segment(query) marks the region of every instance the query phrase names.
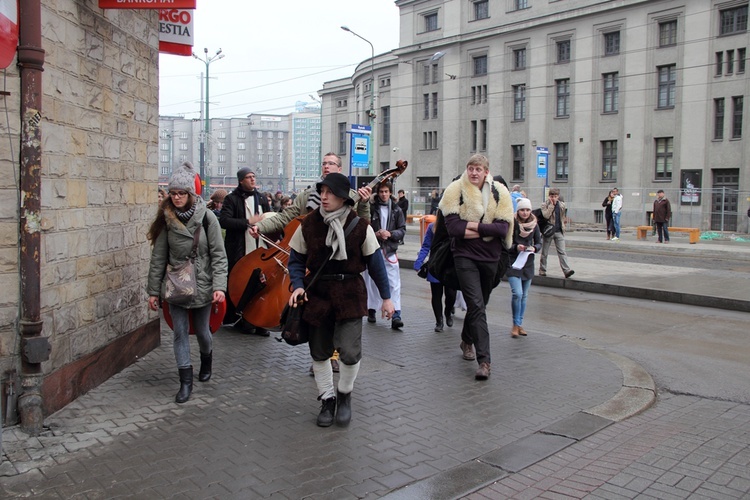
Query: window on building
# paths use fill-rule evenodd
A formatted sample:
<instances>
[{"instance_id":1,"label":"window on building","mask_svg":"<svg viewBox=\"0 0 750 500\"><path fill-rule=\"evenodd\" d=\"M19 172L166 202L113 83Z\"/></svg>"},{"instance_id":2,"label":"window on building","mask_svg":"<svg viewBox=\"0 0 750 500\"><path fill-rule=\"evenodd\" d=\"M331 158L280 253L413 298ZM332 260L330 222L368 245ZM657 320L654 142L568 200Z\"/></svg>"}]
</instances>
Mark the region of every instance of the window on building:
<instances>
[{"instance_id":1,"label":"window on building","mask_svg":"<svg viewBox=\"0 0 750 500\"><path fill-rule=\"evenodd\" d=\"M178 157L180 163L185 163L183 162L187 161L187 155L186 155L182 154L184 155L179 155L179 159Z\"/></svg>"},{"instance_id":2,"label":"window on building","mask_svg":"<svg viewBox=\"0 0 750 500\"><path fill-rule=\"evenodd\" d=\"M268 153L267 156L267 161L271 163L274 161L274 157L273 153ZM271 167L269 167L269 171L271 171Z\"/></svg>"},{"instance_id":3,"label":"window on building","mask_svg":"<svg viewBox=\"0 0 750 500\"><path fill-rule=\"evenodd\" d=\"M471 87L471 104L481 104L487 102L487 85L478 85Z\"/></svg>"},{"instance_id":4,"label":"window on building","mask_svg":"<svg viewBox=\"0 0 750 500\"><path fill-rule=\"evenodd\" d=\"M264 155L262 154L258 154L257 157L257 162L262 163L264 160Z\"/></svg>"},{"instance_id":5,"label":"window on building","mask_svg":"<svg viewBox=\"0 0 750 500\"><path fill-rule=\"evenodd\" d=\"M619 108L619 73L609 73L603 75L603 111L606 113L617 112Z\"/></svg>"},{"instance_id":6,"label":"window on building","mask_svg":"<svg viewBox=\"0 0 750 500\"><path fill-rule=\"evenodd\" d=\"M713 133L714 140L723 140L724 136L724 126L725 104L725 98L715 98L714 101L714 135Z\"/></svg>"},{"instance_id":7,"label":"window on building","mask_svg":"<svg viewBox=\"0 0 750 500\"><path fill-rule=\"evenodd\" d=\"M381 134L381 143L384 145L390 145L390 106L385 106L380 108Z\"/></svg>"},{"instance_id":8,"label":"window on building","mask_svg":"<svg viewBox=\"0 0 750 500\"><path fill-rule=\"evenodd\" d=\"M528 8L528 0L514 0L514 4L515 10L525 9Z\"/></svg>"},{"instance_id":9,"label":"window on building","mask_svg":"<svg viewBox=\"0 0 750 500\"><path fill-rule=\"evenodd\" d=\"M662 47L674 46L677 42L677 20L672 20L659 23L659 46Z\"/></svg>"},{"instance_id":10,"label":"window on building","mask_svg":"<svg viewBox=\"0 0 750 500\"><path fill-rule=\"evenodd\" d=\"M526 112L526 102L525 93L526 87L524 83L520 85L513 85L514 113L513 117L514 121L518 121L525 120Z\"/></svg>"},{"instance_id":11,"label":"window on building","mask_svg":"<svg viewBox=\"0 0 750 500\"><path fill-rule=\"evenodd\" d=\"M471 133L470 152L477 152L478 142L478 120L471 120Z\"/></svg>"},{"instance_id":12,"label":"window on building","mask_svg":"<svg viewBox=\"0 0 750 500\"><path fill-rule=\"evenodd\" d=\"M619 54L620 50L620 31L605 33L604 36L604 54L607 56L615 55Z\"/></svg>"},{"instance_id":13,"label":"window on building","mask_svg":"<svg viewBox=\"0 0 750 500\"><path fill-rule=\"evenodd\" d=\"M226 131L219 131L217 135L218 135L218 139L226 139Z\"/></svg>"},{"instance_id":14,"label":"window on building","mask_svg":"<svg viewBox=\"0 0 750 500\"><path fill-rule=\"evenodd\" d=\"M258 150L262 150L263 148L263 143L259 141L256 144Z\"/></svg>"},{"instance_id":15,"label":"window on building","mask_svg":"<svg viewBox=\"0 0 750 500\"><path fill-rule=\"evenodd\" d=\"M726 35L738 33L743 33L747 31L748 9L748 5L737 7L720 11L720 35Z\"/></svg>"},{"instance_id":16,"label":"window on building","mask_svg":"<svg viewBox=\"0 0 750 500\"><path fill-rule=\"evenodd\" d=\"M256 132L256 136L258 139L262 139L263 137L263 133L262 131L258 131Z\"/></svg>"},{"instance_id":17,"label":"window on building","mask_svg":"<svg viewBox=\"0 0 750 500\"><path fill-rule=\"evenodd\" d=\"M169 131L165 130L162 130L160 133L160 139L165 140L170 138L170 136Z\"/></svg>"},{"instance_id":18,"label":"window on building","mask_svg":"<svg viewBox=\"0 0 750 500\"><path fill-rule=\"evenodd\" d=\"M561 79L556 81L556 117L565 117L569 116L570 106L570 79Z\"/></svg>"},{"instance_id":19,"label":"window on building","mask_svg":"<svg viewBox=\"0 0 750 500\"><path fill-rule=\"evenodd\" d=\"M723 73L723 51L720 51L715 53L715 76L721 76Z\"/></svg>"},{"instance_id":20,"label":"window on building","mask_svg":"<svg viewBox=\"0 0 750 500\"><path fill-rule=\"evenodd\" d=\"M554 143L555 155L555 164L556 168L555 173L555 179L559 181L564 181L568 180L569 158L569 143Z\"/></svg>"},{"instance_id":21,"label":"window on building","mask_svg":"<svg viewBox=\"0 0 750 500\"><path fill-rule=\"evenodd\" d=\"M168 154L164 154L162 155L161 156L161 162L164 163L169 163L170 159Z\"/></svg>"},{"instance_id":22,"label":"window on building","mask_svg":"<svg viewBox=\"0 0 750 500\"><path fill-rule=\"evenodd\" d=\"M159 148L163 151L168 151L170 148L170 143L166 142L165 142L161 144L161 148Z\"/></svg>"},{"instance_id":23,"label":"window on building","mask_svg":"<svg viewBox=\"0 0 750 500\"><path fill-rule=\"evenodd\" d=\"M226 172L226 167L222 165L217 167L217 175L222 176L224 176Z\"/></svg>"},{"instance_id":24,"label":"window on building","mask_svg":"<svg viewBox=\"0 0 750 500\"><path fill-rule=\"evenodd\" d=\"M246 155L244 154L238 154L238 162L241 163L245 163L246 161Z\"/></svg>"},{"instance_id":25,"label":"window on building","mask_svg":"<svg viewBox=\"0 0 750 500\"><path fill-rule=\"evenodd\" d=\"M273 137L273 131L267 131L266 136L268 139L272 139Z\"/></svg>"},{"instance_id":26,"label":"window on building","mask_svg":"<svg viewBox=\"0 0 750 500\"><path fill-rule=\"evenodd\" d=\"M524 145L512 145L512 155L513 159L512 168L512 181L523 181L525 176Z\"/></svg>"},{"instance_id":27,"label":"window on building","mask_svg":"<svg viewBox=\"0 0 750 500\"><path fill-rule=\"evenodd\" d=\"M390 77L381 77L379 80L379 88L388 87L392 84L391 83Z\"/></svg>"},{"instance_id":28,"label":"window on building","mask_svg":"<svg viewBox=\"0 0 750 500\"><path fill-rule=\"evenodd\" d=\"M179 150L183 151L187 151L188 149L188 144L186 143L181 143L179 147Z\"/></svg>"},{"instance_id":29,"label":"window on building","mask_svg":"<svg viewBox=\"0 0 750 500\"><path fill-rule=\"evenodd\" d=\"M266 145L266 149L269 150L273 150L273 142L270 140L269 140Z\"/></svg>"},{"instance_id":30,"label":"window on building","mask_svg":"<svg viewBox=\"0 0 750 500\"><path fill-rule=\"evenodd\" d=\"M348 104L348 100L346 99L337 99L336 102L336 107L339 108L346 108Z\"/></svg>"},{"instance_id":31,"label":"window on building","mask_svg":"<svg viewBox=\"0 0 750 500\"><path fill-rule=\"evenodd\" d=\"M431 72L430 67L432 67L428 64L425 64L423 68L423 84L426 85L430 84L430 76Z\"/></svg>"},{"instance_id":32,"label":"window on building","mask_svg":"<svg viewBox=\"0 0 750 500\"><path fill-rule=\"evenodd\" d=\"M602 151L602 180L617 181L617 141L601 141Z\"/></svg>"},{"instance_id":33,"label":"window on building","mask_svg":"<svg viewBox=\"0 0 750 500\"><path fill-rule=\"evenodd\" d=\"M571 40L563 40L556 43L556 57L557 63L569 63L571 55Z\"/></svg>"},{"instance_id":34,"label":"window on building","mask_svg":"<svg viewBox=\"0 0 750 500\"><path fill-rule=\"evenodd\" d=\"M220 142L218 143L217 144L217 149L220 150L226 150L226 143L224 142Z\"/></svg>"},{"instance_id":35,"label":"window on building","mask_svg":"<svg viewBox=\"0 0 750 500\"><path fill-rule=\"evenodd\" d=\"M170 167L167 165L165 165L160 167L160 175L169 175L170 173ZM162 156L162 163L166 163L167 160L168 162L168 156L166 161L165 162Z\"/></svg>"},{"instance_id":36,"label":"window on building","mask_svg":"<svg viewBox=\"0 0 750 500\"><path fill-rule=\"evenodd\" d=\"M487 55L483 55L481 56L477 56L473 57L473 76L479 76L486 75L488 72Z\"/></svg>"},{"instance_id":37,"label":"window on building","mask_svg":"<svg viewBox=\"0 0 750 500\"><path fill-rule=\"evenodd\" d=\"M743 103L744 99L743 96L736 96L732 98L733 109L732 128L732 138L737 139L742 137L743 113Z\"/></svg>"},{"instance_id":38,"label":"window on building","mask_svg":"<svg viewBox=\"0 0 750 500\"><path fill-rule=\"evenodd\" d=\"M655 179L660 180L667 180L672 178L673 156L673 137L668 137L664 138L655 138L656 145L655 172Z\"/></svg>"},{"instance_id":39,"label":"window on building","mask_svg":"<svg viewBox=\"0 0 750 500\"><path fill-rule=\"evenodd\" d=\"M659 80L658 108L665 108L674 107L675 103L676 79L676 65L670 65L668 66L663 66L658 68Z\"/></svg>"},{"instance_id":40,"label":"window on building","mask_svg":"<svg viewBox=\"0 0 750 500\"><path fill-rule=\"evenodd\" d=\"M737 48L737 74L744 74L746 66L746 48Z\"/></svg>"},{"instance_id":41,"label":"window on building","mask_svg":"<svg viewBox=\"0 0 750 500\"><path fill-rule=\"evenodd\" d=\"M438 16L437 12L431 12L423 16L424 20L424 31L427 32L436 31L438 28Z\"/></svg>"},{"instance_id":42,"label":"window on building","mask_svg":"<svg viewBox=\"0 0 750 500\"><path fill-rule=\"evenodd\" d=\"M428 150L438 149L437 141L438 135L437 131L432 131L428 132L423 132L423 149Z\"/></svg>"},{"instance_id":43,"label":"window on building","mask_svg":"<svg viewBox=\"0 0 750 500\"><path fill-rule=\"evenodd\" d=\"M246 131L242 130L239 130L237 136L238 139L245 139L246 137Z\"/></svg>"},{"instance_id":44,"label":"window on building","mask_svg":"<svg viewBox=\"0 0 750 500\"><path fill-rule=\"evenodd\" d=\"M438 93L432 93L432 118L434 119L438 117Z\"/></svg>"},{"instance_id":45,"label":"window on building","mask_svg":"<svg viewBox=\"0 0 750 500\"><path fill-rule=\"evenodd\" d=\"M486 151L487 149L488 126L488 122L485 118L479 121L479 151Z\"/></svg>"},{"instance_id":46,"label":"window on building","mask_svg":"<svg viewBox=\"0 0 750 500\"><path fill-rule=\"evenodd\" d=\"M246 144L244 143L238 143L238 150L245 150L246 148Z\"/></svg>"},{"instance_id":47,"label":"window on building","mask_svg":"<svg viewBox=\"0 0 750 500\"><path fill-rule=\"evenodd\" d=\"M726 53L726 75L730 75L734 73L734 50L727 50Z\"/></svg>"},{"instance_id":48,"label":"window on building","mask_svg":"<svg viewBox=\"0 0 750 500\"><path fill-rule=\"evenodd\" d=\"M513 50L513 70L522 70L526 68L526 48L518 49Z\"/></svg>"},{"instance_id":49,"label":"window on building","mask_svg":"<svg viewBox=\"0 0 750 500\"><path fill-rule=\"evenodd\" d=\"M429 119L430 113L430 95L426 93L424 94L423 95L423 119Z\"/></svg>"},{"instance_id":50,"label":"window on building","mask_svg":"<svg viewBox=\"0 0 750 500\"><path fill-rule=\"evenodd\" d=\"M439 74L438 64L434 63L432 66L432 76L431 80L433 84L438 82Z\"/></svg>"},{"instance_id":51,"label":"window on building","mask_svg":"<svg viewBox=\"0 0 750 500\"><path fill-rule=\"evenodd\" d=\"M489 0L474 0L473 6L474 20L477 20L489 18Z\"/></svg>"},{"instance_id":52,"label":"window on building","mask_svg":"<svg viewBox=\"0 0 750 500\"><path fill-rule=\"evenodd\" d=\"M347 137L346 130L346 122L339 122L338 125L338 149L337 153L340 155L345 155L347 152L347 147L346 142Z\"/></svg>"},{"instance_id":53,"label":"window on building","mask_svg":"<svg viewBox=\"0 0 750 500\"><path fill-rule=\"evenodd\" d=\"M226 161L226 155L224 154L218 154L218 162L221 163L225 163Z\"/></svg>"},{"instance_id":54,"label":"window on building","mask_svg":"<svg viewBox=\"0 0 750 500\"><path fill-rule=\"evenodd\" d=\"M186 131L182 131L181 133L180 131L180 139L187 140L188 138L188 133Z\"/></svg>"},{"instance_id":55,"label":"window on building","mask_svg":"<svg viewBox=\"0 0 750 500\"><path fill-rule=\"evenodd\" d=\"M280 131L278 132L277 133L277 139L283 139L284 135L284 133Z\"/></svg>"}]
</instances>

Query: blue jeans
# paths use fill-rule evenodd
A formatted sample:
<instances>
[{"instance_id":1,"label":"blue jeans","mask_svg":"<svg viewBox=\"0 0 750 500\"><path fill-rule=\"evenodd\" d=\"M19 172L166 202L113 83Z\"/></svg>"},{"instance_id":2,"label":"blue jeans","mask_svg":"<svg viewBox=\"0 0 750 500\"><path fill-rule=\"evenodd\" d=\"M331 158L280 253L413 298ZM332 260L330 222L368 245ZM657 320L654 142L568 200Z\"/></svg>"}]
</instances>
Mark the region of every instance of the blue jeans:
<instances>
[{"instance_id":1,"label":"blue jeans","mask_svg":"<svg viewBox=\"0 0 750 500\"><path fill-rule=\"evenodd\" d=\"M665 241L669 242L668 222L655 222L656 227L658 236L658 241L660 242Z\"/></svg>"},{"instance_id":2,"label":"blue jeans","mask_svg":"<svg viewBox=\"0 0 750 500\"><path fill-rule=\"evenodd\" d=\"M511 289L512 295L511 303L512 309L513 325L522 326L523 320L529 289L532 281L531 279L523 280L519 277L507 277Z\"/></svg>"},{"instance_id":3,"label":"blue jeans","mask_svg":"<svg viewBox=\"0 0 750 500\"><path fill-rule=\"evenodd\" d=\"M200 352L207 355L212 352L212 338L209 326L209 321L211 310L211 304L201 308L189 309L170 304L169 307L173 322L174 341L173 345L176 362L178 368L191 368L189 332L189 323L190 313L193 317L193 326L199 345Z\"/></svg>"},{"instance_id":4,"label":"blue jeans","mask_svg":"<svg viewBox=\"0 0 750 500\"><path fill-rule=\"evenodd\" d=\"M613 213L613 218L614 236L618 238L620 237L620 219L621 213L619 212L617 213Z\"/></svg>"}]
</instances>

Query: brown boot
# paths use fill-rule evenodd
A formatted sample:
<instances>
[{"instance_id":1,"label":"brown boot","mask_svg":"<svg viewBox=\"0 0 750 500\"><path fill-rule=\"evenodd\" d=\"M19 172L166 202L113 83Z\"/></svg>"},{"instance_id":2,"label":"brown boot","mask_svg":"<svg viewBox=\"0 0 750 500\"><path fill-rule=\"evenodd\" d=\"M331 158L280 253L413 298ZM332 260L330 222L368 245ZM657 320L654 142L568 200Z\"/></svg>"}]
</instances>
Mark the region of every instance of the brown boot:
<instances>
[{"instance_id":1,"label":"brown boot","mask_svg":"<svg viewBox=\"0 0 750 500\"><path fill-rule=\"evenodd\" d=\"M489 378L491 370L490 363L482 362L477 370L475 374L475 380L486 380Z\"/></svg>"},{"instance_id":2,"label":"brown boot","mask_svg":"<svg viewBox=\"0 0 750 500\"><path fill-rule=\"evenodd\" d=\"M522 336L527 336L527 332L523 329L523 327L519 325L518 328L518 334Z\"/></svg>"},{"instance_id":3,"label":"brown boot","mask_svg":"<svg viewBox=\"0 0 750 500\"><path fill-rule=\"evenodd\" d=\"M519 326L514 324L511 331L511 336L514 338L518 338L519 336Z\"/></svg>"},{"instance_id":4,"label":"brown boot","mask_svg":"<svg viewBox=\"0 0 750 500\"><path fill-rule=\"evenodd\" d=\"M463 355L463 359L471 361L476 359L474 353L472 344L466 344L466 343L462 341L460 345L461 350L462 348Z\"/></svg>"}]
</instances>

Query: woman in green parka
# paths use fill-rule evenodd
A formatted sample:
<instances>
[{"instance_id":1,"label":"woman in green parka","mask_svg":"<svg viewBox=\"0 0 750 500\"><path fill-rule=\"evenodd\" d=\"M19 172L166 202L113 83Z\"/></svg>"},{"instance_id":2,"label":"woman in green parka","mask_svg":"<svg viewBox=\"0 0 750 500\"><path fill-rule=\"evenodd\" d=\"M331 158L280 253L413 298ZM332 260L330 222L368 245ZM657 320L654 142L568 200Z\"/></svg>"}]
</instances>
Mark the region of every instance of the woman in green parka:
<instances>
[{"instance_id":1,"label":"woman in green parka","mask_svg":"<svg viewBox=\"0 0 750 500\"><path fill-rule=\"evenodd\" d=\"M227 285L227 260L219 222L200 197L196 196L192 165L186 163L174 171L169 183L167 199L161 204L156 218L149 229L148 238L152 244L152 249L147 288L149 308L158 310L160 297L165 297L165 277L167 264L174 266L186 261L192 249L195 231L199 230L199 242L195 261L196 291L190 303L182 306L170 303L169 309L173 320L174 340L174 351L179 373L180 388L175 398L176 403L183 403L188 400L192 391L193 369L191 364L189 335L190 315L192 310L193 329L199 343L201 364L198 381L204 382L210 380L212 364L212 339L209 324L212 303L224 302Z\"/></svg>"}]
</instances>

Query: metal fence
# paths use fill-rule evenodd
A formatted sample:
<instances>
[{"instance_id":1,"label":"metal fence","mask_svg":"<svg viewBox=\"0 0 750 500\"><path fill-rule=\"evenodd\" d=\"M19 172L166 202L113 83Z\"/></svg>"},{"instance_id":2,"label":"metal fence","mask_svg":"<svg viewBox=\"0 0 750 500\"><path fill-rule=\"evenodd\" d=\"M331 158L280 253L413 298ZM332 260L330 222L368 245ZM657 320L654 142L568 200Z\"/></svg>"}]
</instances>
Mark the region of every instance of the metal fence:
<instances>
[{"instance_id":1,"label":"metal fence","mask_svg":"<svg viewBox=\"0 0 750 500\"><path fill-rule=\"evenodd\" d=\"M686 189L659 187L640 188L618 187L623 197L623 207L620 224L627 226L651 225L650 218L657 190L663 188L666 198L670 201L673 214L670 225L677 227L695 227L703 231L750 233L748 213L750 206L750 192L729 188L696 188ZM582 187L560 186L561 198L567 204L569 221L576 224L604 225L604 209L602 203L613 186ZM411 187L396 185L395 190L403 189L409 201L409 214L416 216L430 214L430 194L433 188ZM524 188L527 196L532 202L533 207L538 207L546 197L546 190L540 187Z\"/></svg>"}]
</instances>

